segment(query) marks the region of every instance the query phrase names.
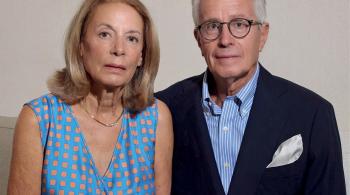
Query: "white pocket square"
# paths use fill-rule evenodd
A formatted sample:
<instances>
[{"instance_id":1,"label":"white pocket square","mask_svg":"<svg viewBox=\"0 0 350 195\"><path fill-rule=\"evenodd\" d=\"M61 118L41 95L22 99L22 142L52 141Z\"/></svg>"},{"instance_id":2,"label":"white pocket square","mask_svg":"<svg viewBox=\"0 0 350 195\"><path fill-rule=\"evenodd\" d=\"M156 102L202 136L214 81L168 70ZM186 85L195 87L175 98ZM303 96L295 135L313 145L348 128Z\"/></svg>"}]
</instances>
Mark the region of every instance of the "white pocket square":
<instances>
[{"instance_id":1,"label":"white pocket square","mask_svg":"<svg viewBox=\"0 0 350 195\"><path fill-rule=\"evenodd\" d=\"M299 134L292 137L285 141L281 144L280 145L274 154L271 163L266 167L269 168L276 167L285 165L290 164L298 160L301 155L303 151L303 145L302 138L300 134Z\"/></svg>"}]
</instances>

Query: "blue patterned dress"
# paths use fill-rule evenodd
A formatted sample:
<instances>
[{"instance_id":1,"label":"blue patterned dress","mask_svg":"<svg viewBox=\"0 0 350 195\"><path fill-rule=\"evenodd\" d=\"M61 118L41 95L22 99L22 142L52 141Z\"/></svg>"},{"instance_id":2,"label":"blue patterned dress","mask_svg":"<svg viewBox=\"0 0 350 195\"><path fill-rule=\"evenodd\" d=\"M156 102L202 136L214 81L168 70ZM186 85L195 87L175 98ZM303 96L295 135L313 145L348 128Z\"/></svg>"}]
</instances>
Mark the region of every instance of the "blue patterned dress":
<instances>
[{"instance_id":1,"label":"blue patterned dress","mask_svg":"<svg viewBox=\"0 0 350 195\"><path fill-rule=\"evenodd\" d=\"M42 194L146 194L155 194L154 177L154 168L155 132L157 125L158 112L156 103L140 113L135 115L126 110L123 115L122 123L122 127L116 143L112 158L107 171L103 176L99 175L78 123L72 112L71 106L52 94L47 94L26 104L34 110L40 127L43 153L44 155L42 173Z\"/></svg>"}]
</instances>

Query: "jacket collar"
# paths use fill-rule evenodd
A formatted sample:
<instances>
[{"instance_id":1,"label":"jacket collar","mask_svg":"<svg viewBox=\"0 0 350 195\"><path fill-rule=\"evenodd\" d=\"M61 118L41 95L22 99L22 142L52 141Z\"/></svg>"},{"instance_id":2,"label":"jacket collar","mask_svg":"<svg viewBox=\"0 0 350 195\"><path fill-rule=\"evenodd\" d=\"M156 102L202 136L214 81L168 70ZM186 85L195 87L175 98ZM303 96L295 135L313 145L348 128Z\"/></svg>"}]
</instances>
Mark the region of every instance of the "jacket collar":
<instances>
[{"instance_id":1,"label":"jacket collar","mask_svg":"<svg viewBox=\"0 0 350 195\"><path fill-rule=\"evenodd\" d=\"M276 78L269 73L264 67L260 65L260 70L255 94L239 153L236 166L232 178L228 193L233 195L245 195L254 194L259 183L262 174L268 164L271 160L279 135L279 131L282 127L285 117L283 115L284 112L278 112L279 108L278 100L286 91L286 87L279 82L276 82ZM194 79L191 83L187 85L183 92L178 94L183 97L176 98L179 100L178 105L182 105L183 120L184 127L192 137L190 141L194 148L196 155L202 156L202 168L206 178L207 186L209 190L209 194L225 194L216 164L208 130L203 112L202 101L202 88L203 74Z\"/></svg>"},{"instance_id":2,"label":"jacket collar","mask_svg":"<svg viewBox=\"0 0 350 195\"><path fill-rule=\"evenodd\" d=\"M187 85L182 94L180 92L181 97L176 99L183 102L178 102L178 105L183 105L183 121L184 129L191 138L190 142L195 152L194 156L201 156L201 165L199 165L202 170L204 174L204 179L206 184L205 188L207 188L209 194L225 194L221 181L219 173L217 168L213 150L211 143L209 132L206 123L203 111L202 99L202 89L203 79L204 73L203 73L192 81L191 83ZM186 96L184 100L185 94Z\"/></svg>"},{"instance_id":3,"label":"jacket collar","mask_svg":"<svg viewBox=\"0 0 350 195\"><path fill-rule=\"evenodd\" d=\"M280 82L276 82L276 78L270 74L267 70L262 67L258 80L257 88L243 138L239 153L236 166L232 178L228 194L243 195L255 194L257 188L261 177L266 167L269 163L274 152L277 141L285 119L284 112L280 112L279 98L287 91L285 86Z\"/></svg>"}]
</instances>

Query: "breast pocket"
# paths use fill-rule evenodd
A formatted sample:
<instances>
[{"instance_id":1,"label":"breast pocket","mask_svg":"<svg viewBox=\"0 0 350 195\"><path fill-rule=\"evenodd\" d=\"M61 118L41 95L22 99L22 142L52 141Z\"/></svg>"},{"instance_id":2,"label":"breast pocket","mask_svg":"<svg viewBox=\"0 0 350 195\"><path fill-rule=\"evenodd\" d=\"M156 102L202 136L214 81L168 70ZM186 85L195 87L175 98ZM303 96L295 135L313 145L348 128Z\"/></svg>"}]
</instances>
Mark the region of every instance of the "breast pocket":
<instances>
[{"instance_id":1,"label":"breast pocket","mask_svg":"<svg viewBox=\"0 0 350 195\"><path fill-rule=\"evenodd\" d=\"M258 189L257 194L262 195L262 194L275 195L294 195L299 194L302 186L301 186L303 174L303 167L301 162L296 161L294 163L282 166L276 167L266 168L262 175Z\"/></svg>"}]
</instances>

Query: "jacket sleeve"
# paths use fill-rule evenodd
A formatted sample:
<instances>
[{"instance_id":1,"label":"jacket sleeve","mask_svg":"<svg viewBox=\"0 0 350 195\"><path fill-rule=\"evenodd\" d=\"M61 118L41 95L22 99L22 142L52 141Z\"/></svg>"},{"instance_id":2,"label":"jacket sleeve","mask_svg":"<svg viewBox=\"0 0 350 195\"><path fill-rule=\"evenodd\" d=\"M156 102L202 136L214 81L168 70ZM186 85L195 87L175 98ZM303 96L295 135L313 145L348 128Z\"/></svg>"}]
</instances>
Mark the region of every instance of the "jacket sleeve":
<instances>
[{"instance_id":1,"label":"jacket sleeve","mask_svg":"<svg viewBox=\"0 0 350 195\"><path fill-rule=\"evenodd\" d=\"M346 193L345 181L343 168L341 146L339 134L334 112L332 105L327 102L321 103L317 112L314 118L310 140L310 148L308 156L309 160L304 185L304 194L321 195L323 194L328 195L345 195Z\"/></svg>"}]
</instances>

